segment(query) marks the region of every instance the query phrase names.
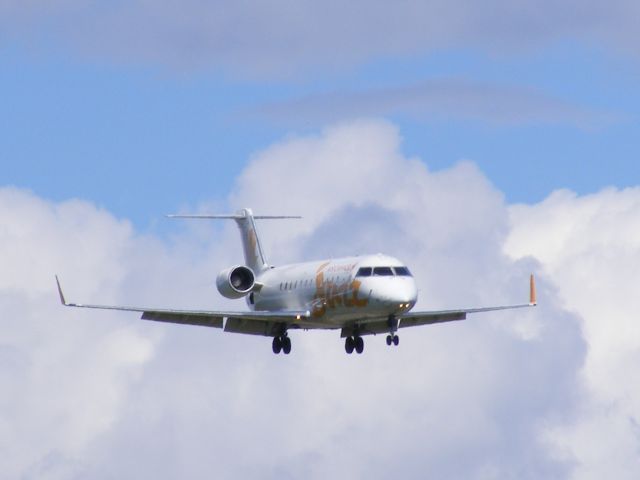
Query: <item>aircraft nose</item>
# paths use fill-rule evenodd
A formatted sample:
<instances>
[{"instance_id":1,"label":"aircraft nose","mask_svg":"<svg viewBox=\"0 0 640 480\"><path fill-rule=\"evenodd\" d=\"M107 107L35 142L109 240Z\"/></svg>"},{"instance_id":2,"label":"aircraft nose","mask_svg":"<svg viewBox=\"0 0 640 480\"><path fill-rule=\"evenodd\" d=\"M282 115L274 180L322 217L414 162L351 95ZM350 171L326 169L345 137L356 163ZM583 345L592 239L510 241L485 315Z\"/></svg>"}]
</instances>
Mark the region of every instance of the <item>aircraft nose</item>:
<instances>
[{"instance_id":1,"label":"aircraft nose","mask_svg":"<svg viewBox=\"0 0 640 480\"><path fill-rule=\"evenodd\" d=\"M414 281L404 281L395 285L384 292L383 301L389 305L403 310L407 310L413 307L417 300L417 288Z\"/></svg>"}]
</instances>

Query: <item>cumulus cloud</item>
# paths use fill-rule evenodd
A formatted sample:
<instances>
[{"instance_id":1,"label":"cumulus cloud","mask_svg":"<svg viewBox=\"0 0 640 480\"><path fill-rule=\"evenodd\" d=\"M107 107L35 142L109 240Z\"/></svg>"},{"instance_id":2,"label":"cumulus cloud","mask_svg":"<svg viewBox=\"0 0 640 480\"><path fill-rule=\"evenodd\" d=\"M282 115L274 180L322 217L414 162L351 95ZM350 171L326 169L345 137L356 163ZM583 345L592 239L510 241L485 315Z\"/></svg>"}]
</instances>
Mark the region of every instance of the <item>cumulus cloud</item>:
<instances>
[{"instance_id":1,"label":"cumulus cloud","mask_svg":"<svg viewBox=\"0 0 640 480\"><path fill-rule=\"evenodd\" d=\"M132 386L140 380L162 337L162 331L134 321L129 316L67 310L59 306L53 275L60 274L69 297L105 303L153 302L207 306L205 293L211 292L211 271L205 268L209 252L196 248L197 264L187 251L197 245L197 239L182 243L170 254L171 247L155 239L135 234L130 224L84 201L72 200L56 204L40 198L30 192L5 186L0 191L0 310L0 470L4 478L72 478L83 468L83 459L90 445L116 426L129 401Z\"/></svg>"},{"instance_id":2,"label":"cumulus cloud","mask_svg":"<svg viewBox=\"0 0 640 480\"><path fill-rule=\"evenodd\" d=\"M589 394L583 398L577 418L549 430L549 440L559 446L563 454L578 461L574 478L601 478L606 475L618 478L635 478L640 470L640 386L633 376L640 363L640 331L637 327L637 314L640 304L637 288L640 277L640 188L630 188L625 190L607 189L596 194L579 197L568 191L557 191L538 205L518 205L511 208L512 227L505 249L514 259L534 255L552 280L565 307L578 313L582 321L582 329L589 347L581 377Z\"/></svg>"},{"instance_id":3,"label":"cumulus cloud","mask_svg":"<svg viewBox=\"0 0 640 480\"><path fill-rule=\"evenodd\" d=\"M71 300L165 306L242 308L243 304L224 305L211 284L216 271L239 260L240 250L234 225L215 230L203 224L187 224L183 233L168 239L140 234L128 223L82 200L53 203L17 188L0 188L0 327L0 470L6 478L88 478L141 477L386 478L390 476L454 478L630 478L637 476L640 393L632 375L639 365L640 338L635 324L640 257L640 189L608 190L582 197L567 191L556 192L539 204L511 206L472 162L436 172L402 153L400 132L388 122L362 120L332 126L314 135L290 137L256 154L238 179L229 200L230 207L252 206L259 213L304 214L305 220L259 224L269 258L275 264L317 257L381 251L400 257L411 266L420 286L420 308L481 305L525 300L529 271L538 272L540 305L536 310L473 316L466 322L401 331L401 347L389 350L382 337L367 338L365 355L347 357L336 332L293 332L294 350L290 357L271 355L268 339L224 334L216 330L140 322L135 314L66 310L58 304L52 276L59 272Z\"/></svg>"},{"instance_id":4,"label":"cumulus cloud","mask_svg":"<svg viewBox=\"0 0 640 480\"><path fill-rule=\"evenodd\" d=\"M61 312L51 289L53 272L73 272L76 279L74 284L79 295L100 295L108 301L114 299L116 290L126 273L123 263L123 255L132 235L131 226L84 202L72 201L54 205L26 192L12 188L3 188L0 192L0 266L0 309L2 314L0 341L0 381L2 393L0 413L0 470L6 478L68 478L75 470L79 456L88 443L97 435L109 430L126 398L128 387L140 373L140 367L153 355L153 336L139 333L134 325L122 322L106 323L87 321L90 317L81 312Z\"/></svg>"},{"instance_id":5,"label":"cumulus cloud","mask_svg":"<svg viewBox=\"0 0 640 480\"><path fill-rule=\"evenodd\" d=\"M10 478L212 477L349 478L424 477L425 472L440 478L563 478L575 471L574 456L565 456L553 429L564 429L587 395L579 382L586 349L577 316L563 307L564 296L557 296L553 271L540 271L540 297L545 300L536 311L477 316L466 322L402 331L401 348L389 349L381 337L368 338L364 356L346 356L337 332L293 332L294 350L290 357L272 355L268 339L224 334L216 330L139 322L134 314L68 310L58 306L51 274L60 272L72 300L212 307L222 305L212 287L213 275L240 253L233 224L204 246L201 231L186 229L184 234L166 240L137 234L129 224L80 200L55 204L18 189L4 188L0 193L3 224L0 228L0 307L3 316L0 355L0 381L4 392L0 434L0 469ZM470 306L526 299L528 272L539 269L537 261L525 255L507 257L502 250L513 229L510 210L503 197L471 162L437 173L402 153L399 131L387 122L361 120L328 128L314 136L289 138L256 154L238 180L229 202L232 207L249 206L262 213L304 213L304 221L259 225L272 263L381 250L406 260L420 283L420 307Z\"/></svg>"},{"instance_id":6,"label":"cumulus cloud","mask_svg":"<svg viewBox=\"0 0 640 480\"><path fill-rule=\"evenodd\" d=\"M639 10L637 3L630 0L616 0L608 3L567 1L561 3L525 1L517 4L503 0L479 3L468 0L446 1L441 0L398 2L353 1L348 3L332 1L320 3L309 1L229 2L192 0L154 2L147 0L120 2L66 0L62 2L4 0L0 5L0 27L6 38L48 47L51 40L91 56L97 55L125 62L146 62L182 69L206 68L227 70L253 75L288 76L319 66L341 68L388 56L422 54L449 48L467 48L489 52L522 52L565 39L594 44L606 44L633 54L639 39L637 25Z\"/></svg>"}]
</instances>

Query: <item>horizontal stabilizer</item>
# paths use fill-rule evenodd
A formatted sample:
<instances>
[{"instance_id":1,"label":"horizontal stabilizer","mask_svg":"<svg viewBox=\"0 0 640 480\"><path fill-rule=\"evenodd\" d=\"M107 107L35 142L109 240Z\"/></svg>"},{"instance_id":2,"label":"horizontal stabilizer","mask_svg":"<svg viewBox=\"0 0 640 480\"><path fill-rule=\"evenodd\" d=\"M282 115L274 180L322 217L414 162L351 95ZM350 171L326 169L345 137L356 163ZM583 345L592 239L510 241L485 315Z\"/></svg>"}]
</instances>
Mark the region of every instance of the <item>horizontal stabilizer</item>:
<instances>
[{"instance_id":1,"label":"horizontal stabilizer","mask_svg":"<svg viewBox=\"0 0 640 480\"><path fill-rule=\"evenodd\" d=\"M170 214L166 216L169 218L177 218L200 219L230 219L237 220L246 218L246 216L241 214L222 214L218 215L206 214ZM301 216L273 215L253 215L252 218L257 219L301 219Z\"/></svg>"}]
</instances>

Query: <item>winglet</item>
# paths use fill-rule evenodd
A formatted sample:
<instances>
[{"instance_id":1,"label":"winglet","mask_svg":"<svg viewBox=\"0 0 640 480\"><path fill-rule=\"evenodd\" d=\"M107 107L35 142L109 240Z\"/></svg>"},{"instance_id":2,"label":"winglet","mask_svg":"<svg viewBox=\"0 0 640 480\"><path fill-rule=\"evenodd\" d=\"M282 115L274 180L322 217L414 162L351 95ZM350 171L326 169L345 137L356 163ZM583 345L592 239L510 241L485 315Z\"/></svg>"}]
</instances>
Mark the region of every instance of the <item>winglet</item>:
<instances>
[{"instance_id":1,"label":"winglet","mask_svg":"<svg viewBox=\"0 0 640 480\"><path fill-rule=\"evenodd\" d=\"M534 306L537 305L536 291L535 278L533 274L531 274L530 279L530 297L529 301L530 305Z\"/></svg>"},{"instance_id":2,"label":"winglet","mask_svg":"<svg viewBox=\"0 0 640 480\"><path fill-rule=\"evenodd\" d=\"M68 305L65 299L59 280L57 275L55 275L55 277L57 285L58 292L62 305L66 306Z\"/></svg>"}]
</instances>

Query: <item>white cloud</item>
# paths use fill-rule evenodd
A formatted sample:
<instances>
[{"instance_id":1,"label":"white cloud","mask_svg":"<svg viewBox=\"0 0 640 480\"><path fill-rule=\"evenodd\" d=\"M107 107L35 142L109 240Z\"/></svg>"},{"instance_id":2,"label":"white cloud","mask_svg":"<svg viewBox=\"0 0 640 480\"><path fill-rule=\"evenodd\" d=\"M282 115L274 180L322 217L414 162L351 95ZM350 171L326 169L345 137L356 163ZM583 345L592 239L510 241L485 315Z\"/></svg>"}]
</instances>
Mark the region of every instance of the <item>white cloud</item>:
<instances>
[{"instance_id":1,"label":"white cloud","mask_svg":"<svg viewBox=\"0 0 640 480\"><path fill-rule=\"evenodd\" d=\"M623 190L608 189L596 194L580 197L568 191L558 191L539 204L514 206L511 213L513 226L505 249L516 259L530 254L540 261L546 272L554 281L555 288L567 309L577 312L582 320L582 328L589 347L582 374L589 395L584 398L579 417L565 426L552 429L550 440L562 446L566 453L579 461L575 478L602 478L605 474L620 478L636 478L640 470L640 385L632 376L640 365L640 331L637 327L637 313L640 309L640 298L636 292L640 273L640 187Z\"/></svg>"},{"instance_id":2,"label":"white cloud","mask_svg":"<svg viewBox=\"0 0 640 480\"><path fill-rule=\"evenodd\" d=\"M115 315L102 312L68 310L59 305L53 274L60 273L68 298L107 303L159 302L163 304L207 304L205 294L213 293L211 271L207 269L207 251L197 247L189 253L200 255L196 264L187 252L196 244L185 241L174 251L156 239L136 235L128 222L115 219L112 215L83 201L73 200L57 204L42 199L24 190L7 187L0 189L0 313L0 392L0 468L3 478L70 478L83 469L84 459L90 446L117 425L130 399L131 388L144 376L144 369L154 355L163 330L126 315Z\"/></svg>"},{"instance_id":3,"label":"white cloud","mask_svg":"<svg viewBox=\"0 0 640 480\"><path fill-rule=\"evenodd\" d=\"M45 47L61 43L91 56L98 55L124 62L146 62L182 69L203 68L275 76L298 75L315 67L342 67L360 64L373 59L394 56L407 56L454 48L473 49L491 53L518 52L534 49L566 39L597 45L606 44L635 55L638 36L637 22L639 11L637 3L629 0L614 0L606 3L567 1L561 3L525 1L517 4L503 0L479 3L468 0L448 1L441 0L397 2L354 1L349 3L328 1L321 4L311 1L228 2L193 0L171 0L160 2L145 0L118 2L66 0L62 2L6 0L0 2L0 28L8 38Z\"/></svg>"},{"instance_id":4,"label":"white cloud","mask_svg":"<svg viewBox=\"0 0 640 480\"><path fill-rule=\"evenodd\" d=\"M606 233L615 228L631 233L636 191L602 193L585 199L558 192L541 205L509 208L503 197L471 162L431 173L421 161L403 156L399 132L389 123L363 120L330 127L317 135L286 139L257 154L237 181L230 203L233 207L250 206L259 213L302 213L304 221L260 223L269 258L276 264L311 257L382 250L406 260L420 283L421 308L526 300L528 272L538 271L540 306L534 311L475 316L466 322L402 331L400 348L388 349L382 337L368 338L364 356L346 356L336 332L293 332L294 350L290 357L272 355L268 339L225 334L214 330L137 322L135 315L69 311L57 306L51 274L58 270L74 300L176 305L220 306L212 286L213 275L239 255L234 224L205 246L199 229L169 240L137 236L129 225L79 200L56 205L16 189L1 190L0 256L7 266L0 275L0 309L3 313L3 332L0 343L0 382L3 390L17 393L3 400L0 418L0 469L11 478L211 477L344 478L424 478L424 471L440 478L593 478L612 460L590 453L601 432L619 447L615 472L633 468L633 428L623 420L640 398L634 386L612 371L633 372L635 340L602 328L607 349L625 352L592 379L598 387L585 388L582 381L601 345L588 328L582 302L595 305L594 290L573 287L572 279L584 276L583 264L595 258L603 274L595 288L626 323L634 303L618 302L611 277L638 255L634 246ZM615 423L596 413L604 401L614 406Z\"/></svg>"},{"instance_id":5,"label":"white cloud","mask_svg":"<svg viewBox=\"0 0 640 480\"><path fill-rule=\"evenodd\" d=\"M0 192L0 266L0 310L2 314L0 341L0 380L2 395L0 411L0 470L5 478L67 478L87 444L96 436L107 431L116 420L130 383L140 374L140 367L152 356L154 343L149 335L141 335L134 325L125 322L105 323L92 321L91 316L80 312L63 312L52 289L54 273L73 272L75 293L79 295L100 296L108 301L113 299L125 272L122 255L125 247L132 242L131 226L84 202L72 201L54 205L26 192L12 188L2 188Z\"/></svg>"}]
</instances>

